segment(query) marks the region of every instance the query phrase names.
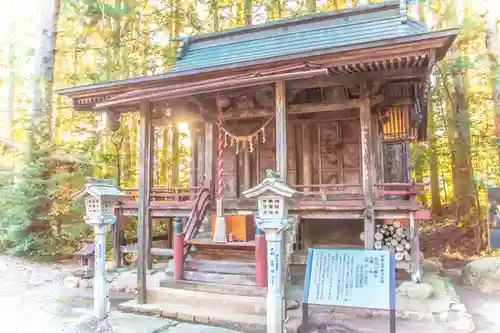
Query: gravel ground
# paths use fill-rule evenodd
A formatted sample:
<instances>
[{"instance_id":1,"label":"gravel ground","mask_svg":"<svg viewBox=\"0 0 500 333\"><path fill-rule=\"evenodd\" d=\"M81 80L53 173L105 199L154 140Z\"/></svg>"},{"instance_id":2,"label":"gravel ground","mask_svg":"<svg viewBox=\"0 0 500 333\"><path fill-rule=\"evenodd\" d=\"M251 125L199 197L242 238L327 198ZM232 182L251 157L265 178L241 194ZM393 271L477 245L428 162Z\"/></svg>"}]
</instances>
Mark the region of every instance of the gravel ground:
<instances>
[{"instance_id":1,"label":"gravel ground","mask_svg":"<svg viewBox=\"0 0 500 333\"><path fill-rule=\"evenodd\" d=\"M212 327L179 323L168 319L123 313L112 310L108 322L96 324L91 318L92 312L91 290L68 288L64 285L64 278L78 267L72 262L57 264L44 264L0 255L0 333L151 333L238 333L233 331ZM111 298L115 298L117 303L126 300L134 295L116 295L110 294Z\"/></svg>"}]
</instances>

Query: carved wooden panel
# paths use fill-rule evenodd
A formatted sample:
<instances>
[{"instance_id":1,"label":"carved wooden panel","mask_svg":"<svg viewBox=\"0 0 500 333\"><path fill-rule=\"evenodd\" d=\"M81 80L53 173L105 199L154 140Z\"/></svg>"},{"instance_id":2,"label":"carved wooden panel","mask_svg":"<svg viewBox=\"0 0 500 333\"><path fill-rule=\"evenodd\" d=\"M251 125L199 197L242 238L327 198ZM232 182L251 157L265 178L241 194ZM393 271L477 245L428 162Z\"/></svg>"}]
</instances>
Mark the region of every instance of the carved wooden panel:
<instances>
[{"instance_id":1,"label":"carved wooden panel","mask_svg":"<svg viewBox=\"0 0 500 333\"><path fill-rule=\"evenodd\" d=\"M313 151L318 150L315 157L313 153L313 169L315 173L313 176L317 177L317 180L313 179L313 183L328 184L360 184L360 139L359 120L346 120L342 121L326 121L313 124L315 128L315 139L312 143L313 147ZM349 191L358 189L353 187L345 189Z\"/></svg>"},{"instance_id":2,"label":"carved wooden panel","mask_svg":"<svg viewBox=\"0 0 500 333\"><path fill-rule=\"evenodd\" d=\"M397 142L392 143L384 143L384 181L389 183L408 182L408 176L407 155L405 147L405 143Z\"/></svg>"},{"instance_id":3,"label":"carved wooden panel","mask_svg":"<svg viewBox=\"0 0 500 333\"><path fill-rule=\"evenodd\" d=\"M360 148L359 144L344 144L342 148L342 167L345 168L359 168L360 166Z\"/></svg>"},{"instance_id":4,"label":"carved wooden panel","mask_svg":"<svg viewBox=\"0 0 500 333\"><path fill-rule=\"evenodd\" d=\"M335 184L339 182L338 172L339 164L339 136L337 124L336 122L324 122L319 124L319 139L320 175L322 184Z\"/></svg>"}]
</instances>

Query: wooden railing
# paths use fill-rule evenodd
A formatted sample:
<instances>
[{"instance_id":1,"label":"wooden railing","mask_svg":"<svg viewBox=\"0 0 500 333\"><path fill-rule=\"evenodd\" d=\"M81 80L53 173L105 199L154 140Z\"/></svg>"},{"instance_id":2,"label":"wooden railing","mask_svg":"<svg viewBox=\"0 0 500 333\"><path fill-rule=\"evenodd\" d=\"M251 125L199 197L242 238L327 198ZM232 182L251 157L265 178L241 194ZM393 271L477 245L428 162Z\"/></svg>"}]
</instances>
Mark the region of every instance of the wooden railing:
<instances>
[{"instance_id":1,"label":"wooden railing","mask_svg":"<svg viewBox=\"0 0 500 333\"><path fill-rule=\"evenodd\" d=\"M314 185L292 185L293 188L300 192L301 196L301 200L309 201L331 201L354 200L363 200L363 189L361 184L318 184ZM389 200L407 200L412 202L416 201L417 196L424 192L426 184L412 183L379 183L374 185L374 194L376 199Z\"/></svg>"},{"instance_id":2,"label":"wooden railing","mask_svg":"<svg viewBox=\"0 0 500 333\"><path fill-rule=\"evenodd\" d=\"M306 200L317 201L315 200L328 201L358 199L362 199L363 197L362 185L358 184L319 184L317 185L292 185L293 188L300 192L301 196L301 200Z\"/></svg>"},{"instance_id":3,"label":"wooden railing","mask_svg":"<svg viewBox=\"0 0 500 333\"><path fill-rule=\"evenodd\" d=\"M203 188L199 193L196 200L195 204L194 204L187 222L184 232L184 239L185 243L184 254L184 261L191 250L192 244L190 243L186 243L186 241L193 240L197 237L198 234L204 219L209 211L210 207L211 200L210 195L210 190L207 188Z\"/></svg>"},{"instance_id":4,"label":"wooden railing","mask_svg":"<svg viewBox=\"0 0 500 333\"><path fill-rule=\"evenodd\" d=\"M172 187L166 188L155 188L151 189L151 192L149 197L150 201L184 201L193 200L206 188L202 187ZM139 194L139 188L121 188L121 191L125 193L124 200L121 201L137 201Z\"/></svg>"},{"instance_id":5,"label":"wooden railing","mask_svg":"<svg viewBox=\"0 0 500 333\"><path fill-rule=\"evenodd\" d=\"M380 183L375 185L375 198L386 200L397 199L407 200L411 202L416 202L417 196L422 194L425 190L427 184L417 183Z\"/></svg>"}]
</instances>

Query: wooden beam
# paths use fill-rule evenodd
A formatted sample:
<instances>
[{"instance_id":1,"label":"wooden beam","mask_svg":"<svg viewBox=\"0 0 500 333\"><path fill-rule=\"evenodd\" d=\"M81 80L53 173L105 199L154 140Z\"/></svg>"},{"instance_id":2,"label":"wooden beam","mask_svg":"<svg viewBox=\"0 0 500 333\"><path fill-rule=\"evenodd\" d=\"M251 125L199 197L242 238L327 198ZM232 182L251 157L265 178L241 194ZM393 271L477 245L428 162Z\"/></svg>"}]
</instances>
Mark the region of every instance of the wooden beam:
<instances>
[{"instance_id":1,"label":"wooden beam","mask_svg":"<svg viewBox=\"0 0 500 333\"><path fill-rule=\"evenodd\" d=\"M425 77L427 74L425 70L412 68L406 68L402 69L398 69L380 72L373 72L354 74L344 74L323 76L291 81L287 81L287 86L289 90L301 90L309 88L318 87L316 88L335 86L353 86L361 84L367 81L378 81L382 83L393 81L412 79L419 79Z\"/></svg>"},{"instance_id":2,"label":"wooden beam","mask_svg":"<svg viewBox=\"0 0 500 333\"><path fill-rule=\"evenodd\" d=\"M148 250L147 248L148 236L149 210L148 208L149 202L151 171L150 165L151 127L151 114L148 102L141 102L140 109L140 131L139 144L140 148L139 169L139 185L138 212L138 242L137 273L138 303L143 304L147 303L146 274Z\"/></svg>"},{"instance_id":3,"label":"wooden beam","mask_svg":"<svg viewBox=\"0 0 500 333\"><path fill-rule=\"evenodd\" d=\"M285 94L286 90L284 80L280 80L275 82L275 96L276 100L275 104L276 112L276 171L279 172L283 180L286 182L287 176L287 133L286 98Z\"/></svg>"},{"instance_id":4,"label":"wooden beam","mask_svg":"<svg viewBox=\"0 0 500 333\"><path fill-rule=\"evenodd\" d=\"M337 103L318 103L304 104L292 105L288 107L288 114L297 114L312 113L321 112L336 111L348 109L353 108L358 108L360 101L357 99L351 99L353 100L348 100Z\"/></svg>"},{"instance_id":5,"label":"wooden beam","mask_svg":"<svg viewBox=\"0 0 500 333\"><path fill-rule=\"evenodd\" d=\"M332 112L360 107L359 106L359 99L352 99L336 103L317 103L303 104L289 105L287 108L287 114L299 114L323 112ZM275 115L275 110L270 108L268 109L258 109L249 111L247 110L233 110L224 113L223 118L224 120L262 118L268 118ZM384 97L378 96L374 101L378 103Z\"/></svg>"},{"instance_id":6,"label":"wooden beam","mask_svg":"<svg viewBox=\"0 0 500 333\"><path fill-rule=\"evenodd\" d=\"M362 156L361 162L362 170L362 174L363 194L365 206L364 223L365 241L365 249L373 249L375 229L375 223L373 209L373 187L372 172L371 168L372 164L372 150L370 145L370 141L372 138L372 129L371 112L370 97L366 96L360 103L361 146Z\"/></svg>"}]
</instances>

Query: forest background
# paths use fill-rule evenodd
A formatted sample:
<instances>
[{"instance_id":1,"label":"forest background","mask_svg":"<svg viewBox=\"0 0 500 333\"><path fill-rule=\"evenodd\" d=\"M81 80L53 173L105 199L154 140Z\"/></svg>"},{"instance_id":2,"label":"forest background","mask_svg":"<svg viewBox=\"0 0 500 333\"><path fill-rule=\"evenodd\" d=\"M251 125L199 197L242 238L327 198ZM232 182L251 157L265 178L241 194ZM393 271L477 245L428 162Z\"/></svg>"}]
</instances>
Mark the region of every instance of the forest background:
<instances>
[{"instance_id":1,"label":"forest background","mask_svg":"<svg viewBox=\"0 0 500 333\"><path fill-rule=\"evenodd\" d=\"M138 116L132 112L122 116L118 131L110 131L104 114L75 112L67 100L53 94L53 89L166 72L174 63L180 37L312 13L345 8L384 1L340 0L7 0L0 12L0 186L0 249L18 255L58 257L71 254L81 240L92 233L83 222L81 206L71 200L72 194L82 186L87 176L113 179L122 187L137 187L138 137ZM498 22L500 18L500 0L415 0L408 5L409 15L427 24L430 30L460 27L460 34L444 60L435 65L429 88L428 142L412 144L412 175L417 182L427 182L431 185L420 200L431 209L435 220L426 227L433 233L450 226L459 231L453 239L474 254L487 253L486 188L500 184L500 70ZM155 127L155 186L185 185L188 177L189 153L189 125L183 123ZM131 221L125 226L128 237L135 238L135 222ZM173 126L181 132L180 145L173 141ZM180 172L180 184L171 184L172 172ZM469 234L473 242L464 242ZM161 224L154 230L162 232Z\"/></svg>"}]
</instances>

